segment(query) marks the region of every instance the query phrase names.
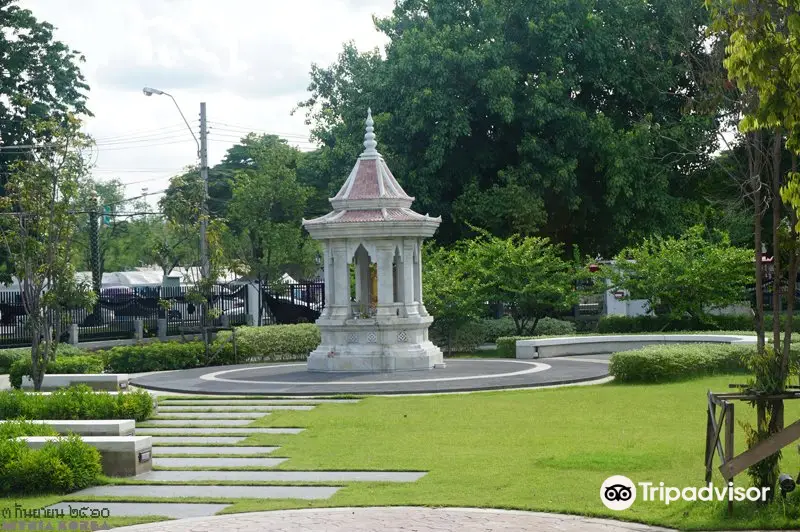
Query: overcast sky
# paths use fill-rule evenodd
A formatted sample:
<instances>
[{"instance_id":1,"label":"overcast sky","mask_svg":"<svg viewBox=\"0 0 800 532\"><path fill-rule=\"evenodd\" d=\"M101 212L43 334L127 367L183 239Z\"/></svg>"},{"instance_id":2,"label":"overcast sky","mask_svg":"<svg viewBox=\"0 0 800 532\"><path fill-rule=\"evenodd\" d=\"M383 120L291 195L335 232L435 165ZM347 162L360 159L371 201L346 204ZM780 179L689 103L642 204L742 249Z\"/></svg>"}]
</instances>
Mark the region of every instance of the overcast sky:
<instances>
[{"instance_id":1,"label":"overcast sky","mask_svg":"<svg viewBox=\"0 0 800 532\"><path fill-rule=\"evenodd\" d=\"M94 176L99 180L118 178L127 184L126 196L140 195L144 186L151 194L167 188L169 177L196 160L196 147L171 100L165 96L144 97L142 87L149 86L168 91L175 97L196 133L200 101L206 101L210 128L209 163L216 164L232 144L249 130L285 134L288 141L305 149L311 148L303 111L290 115L297 102L306 98L311 63L329 66L336 58L346 40L354 40L360 49L382 48L387 39L374 29L371 15L390 15L394 0L21 0L20 5L31 10L35 16L56 26L55 37L87 56L82 70L90 86L89 107L95 116L87 121L87 130L97 141Z\"/></svg>"}]
</instances>

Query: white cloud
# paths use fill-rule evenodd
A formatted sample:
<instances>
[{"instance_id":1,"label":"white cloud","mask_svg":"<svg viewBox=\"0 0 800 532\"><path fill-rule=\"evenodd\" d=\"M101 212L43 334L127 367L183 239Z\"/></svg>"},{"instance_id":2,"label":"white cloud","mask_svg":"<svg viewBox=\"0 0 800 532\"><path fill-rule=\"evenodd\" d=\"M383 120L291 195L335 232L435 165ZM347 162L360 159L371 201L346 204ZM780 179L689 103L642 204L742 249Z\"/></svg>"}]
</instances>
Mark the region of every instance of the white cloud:
<instances>
[{"instance_id":1,"label":"white cloud","mask_svg":"<svg viewBox=\"0 0 800 532\"><path fill-rule=\"evenodd\" d=\"M22 0L19 4L57 27L55 37L83 53L87 60L82 69L90 86L89 107L95 116L87 122L87 129L98 141L95 175L101 179L119 178L128 185L127 195L137 195L144 186L151 192L165 188L171 174L194 161L195 144L168 97L144 97L140 88L148 85L170 92L177 100L190 123L195 127L201 100L207 102L209 121L237 126L219 126L210 133L209 157L211 164L218 162L245 126L271 132L308 136L303 113L289 114L298 102L306 98L311 63L327 65L335 60L344 41L354 40L361 50L384 45L387 39L374 29L371 15L389 16L394 0L223 0ZM291 137L290 141L302 141L302 137Z\"/></svg>"}]
</instances>

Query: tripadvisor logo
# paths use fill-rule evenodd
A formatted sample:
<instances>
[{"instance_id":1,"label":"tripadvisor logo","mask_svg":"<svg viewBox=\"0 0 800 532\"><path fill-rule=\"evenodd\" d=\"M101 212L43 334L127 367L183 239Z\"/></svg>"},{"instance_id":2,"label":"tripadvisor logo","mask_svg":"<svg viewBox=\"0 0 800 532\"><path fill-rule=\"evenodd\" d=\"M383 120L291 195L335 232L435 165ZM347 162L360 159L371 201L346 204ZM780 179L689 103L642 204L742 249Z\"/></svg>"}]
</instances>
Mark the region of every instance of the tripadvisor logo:
<instances>
[{"instance_id":1,"label":"tripadvisor logo","mask_svg":"<svg viewBox=\"0 0 800 532\"><path fill-rule=\"evenodd\" d=\"M661 502L667 505L677 501L766 501L770 488L742 487L735 487L732 482L722 487L715 487L710 482L707 486L697 487L692 486L682 488L667 486L661 481L657 486L652 482L643 482L635 483L627 477L620 475L615 475L605 480L600 489L600 498L604 505L611 510L620 511L630 508L637 498L637 494L641 493L641 500L647 502Z\"/></svg>"}]
</instances>

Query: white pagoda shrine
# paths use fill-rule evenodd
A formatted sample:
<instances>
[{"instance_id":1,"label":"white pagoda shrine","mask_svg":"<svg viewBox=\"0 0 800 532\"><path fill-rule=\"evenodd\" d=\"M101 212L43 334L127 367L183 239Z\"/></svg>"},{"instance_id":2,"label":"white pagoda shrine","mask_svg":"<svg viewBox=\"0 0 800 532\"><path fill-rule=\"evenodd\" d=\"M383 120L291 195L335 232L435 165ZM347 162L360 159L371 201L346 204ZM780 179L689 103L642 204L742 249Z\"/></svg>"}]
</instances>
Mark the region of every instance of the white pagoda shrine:
<instances>
[{"instance_id":1,"label":"white pagoda shrine","mask_svg":"<svg viewBox=\"0 0 800 532\"><path fill-rule=\"evenodd\" d=\"M376 147L371 109L366 120L365 148L338 194L329 200L334 210L322 217L303 221L303 225L314 239L321 241L324 247L325 307L316 323L321 331L322 343L308 357L308 370L322 372L387 372L430 369L444 367L442 351L428 339L428 329L433 320L424 307L422 299L422 267L420 251L423 239L432 236L441 222L441 217L435 218L414 212L411 208L414 198L407 195L392 174Z\"/></svg>"}]
</instances>

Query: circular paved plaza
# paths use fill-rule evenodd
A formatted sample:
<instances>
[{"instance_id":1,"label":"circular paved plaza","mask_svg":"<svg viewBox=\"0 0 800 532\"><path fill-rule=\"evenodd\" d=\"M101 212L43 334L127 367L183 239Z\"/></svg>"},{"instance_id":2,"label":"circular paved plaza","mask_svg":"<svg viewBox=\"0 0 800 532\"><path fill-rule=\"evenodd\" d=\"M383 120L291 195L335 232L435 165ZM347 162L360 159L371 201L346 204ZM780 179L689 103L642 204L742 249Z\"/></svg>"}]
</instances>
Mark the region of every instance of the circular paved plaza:
<instances>
[{"instance_id":1,"label":"circular paved plaza","mask_svg":"<svg viewBox=\"0 0 800 532\"><path fill-rule=\"evenodd\" d=\"M577 516L515 511L473 509L398 507L375 507L371 508L343 508L262 512L189 519L124 527L116 529L120 531L177 532L248 532L261 531L304 532L391 532L396 531L437 532L457 530L461 532L512 531L609 532L622 530L637 531L663 531L667 529L626 522Z\"/></svg>"},{"instance_id":2,"label":"circular paved plaza","mask_svg":"<svg viewBox=\"0 0 800 532\"><path fill-rule=\"evenodd\" d=\"M304 396L346 394L386 394L454 392L561 385L597 380L608 376L608 355L552 358L534 361L507 359L452 359L446 361L446 368L433 370L385 373L320 373L307 371L305 363L295 363L223 366L164 372L137 377L130 383L139 387L154 390L187 393L230 395L293 395Z\"/></svg>"}]
</instances>

